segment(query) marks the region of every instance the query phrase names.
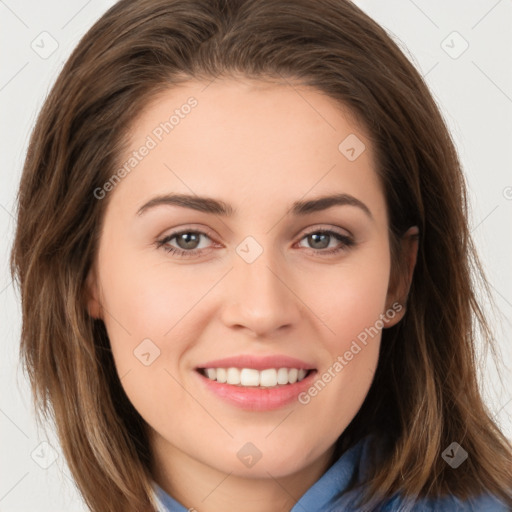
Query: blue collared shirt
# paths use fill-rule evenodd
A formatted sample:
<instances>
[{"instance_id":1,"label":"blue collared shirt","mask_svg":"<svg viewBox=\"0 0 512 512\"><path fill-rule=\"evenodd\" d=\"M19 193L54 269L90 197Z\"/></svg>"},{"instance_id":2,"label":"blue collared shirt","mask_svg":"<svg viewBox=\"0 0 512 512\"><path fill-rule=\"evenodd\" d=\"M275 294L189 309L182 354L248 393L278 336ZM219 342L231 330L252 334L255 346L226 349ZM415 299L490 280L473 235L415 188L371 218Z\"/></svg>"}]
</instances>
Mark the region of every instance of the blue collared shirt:
<instances>
[{"instance_id":1,"label":"blue collared shirt","mask_svg":"<svg viewBox=\"0 0 512 512\"><path fill-rule=\"evenodd\" d=\"M360 489L346 490L354 477L359 482L364 481L370 462L370 446L375 437L369 434L343 453L339 459L311 486L292 508L289 512L359 512L363 509L357 507L355 503L362 493ZM455 512L460 511L471 512L507 512L508 508L500 501L486 493L469 501L464 502L453 496L420 500L414 503L397 495L374 508L368 510L383 512ZM153 482L156 497L160 507L158 512L187 512L193 508L188 509L167 494L163 489Z\"/></svg>"}]
</instances>

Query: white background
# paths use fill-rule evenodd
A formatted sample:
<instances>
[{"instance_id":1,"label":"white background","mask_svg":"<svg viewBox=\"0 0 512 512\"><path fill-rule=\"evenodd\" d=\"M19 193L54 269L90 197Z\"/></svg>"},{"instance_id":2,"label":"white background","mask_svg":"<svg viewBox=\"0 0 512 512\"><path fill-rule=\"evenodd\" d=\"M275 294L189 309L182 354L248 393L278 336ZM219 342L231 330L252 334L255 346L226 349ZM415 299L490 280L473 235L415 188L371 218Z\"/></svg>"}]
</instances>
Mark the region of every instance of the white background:
<instances>
[{"instance_id":1,"label":"white background","mask_svg":"<svg viewBox=\"0 0 512 512\"><path fill-rule=\"evenodd\" d=\"M482 380L486 400L507 437L512 440L512 338L510 334L512 311L512 166L511 148L512 144L512 2L508 0L460 0L448 2L440 0L358 0L357 4L388 30L426 79L441 109L455 140L467 178L472 209L470 222L475 240L502 317L493 321L504 365L502 384L491 359ZM20 304L8 272L8 258L14 230L14 202L29 135L42 103L64 62L83 34L115 2L104 0L77 0L62 2L55 0L0 0L0 145L0 366L0 512L23 511L53 511L82 512L86 510L71 480L57 442L50 432L48 438L36 428L28 385L18 361L20 325ZM52 55L42 58L30 45L51 50L52 37L59 46ZM51 446L39 444L47 439Z\"/></svg>"}]
</instances>

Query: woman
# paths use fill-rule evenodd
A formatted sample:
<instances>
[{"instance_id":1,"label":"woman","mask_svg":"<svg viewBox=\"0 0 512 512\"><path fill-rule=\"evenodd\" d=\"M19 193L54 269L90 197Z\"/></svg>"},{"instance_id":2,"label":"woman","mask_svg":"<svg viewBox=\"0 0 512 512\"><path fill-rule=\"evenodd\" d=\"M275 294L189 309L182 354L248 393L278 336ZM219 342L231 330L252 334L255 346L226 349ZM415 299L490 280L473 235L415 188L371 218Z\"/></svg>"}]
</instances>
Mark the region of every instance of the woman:
<instances>
[{"instance_id":1,"label":"woman","mask_svg":"<svg viewBox=\"0 0 512 512\"><path fill-rule=\"evenodd\" d=\"M476 268L485 285L467 225L464 182L456 152L444 123L421 77L382 29L349 1L241 1L122 0L109 10L84 37L64 67L40 115L31 140L21 183L17 231L11 266L21 286L23 311L22 354L41 412L52 411L68 465L91 511L187 510L405 510L506 510L511 507L511 446L492 419L478 391L474 345L477 325L490 344L490 331L476 298L469 269Z\"/></svg>"}]
</instances>

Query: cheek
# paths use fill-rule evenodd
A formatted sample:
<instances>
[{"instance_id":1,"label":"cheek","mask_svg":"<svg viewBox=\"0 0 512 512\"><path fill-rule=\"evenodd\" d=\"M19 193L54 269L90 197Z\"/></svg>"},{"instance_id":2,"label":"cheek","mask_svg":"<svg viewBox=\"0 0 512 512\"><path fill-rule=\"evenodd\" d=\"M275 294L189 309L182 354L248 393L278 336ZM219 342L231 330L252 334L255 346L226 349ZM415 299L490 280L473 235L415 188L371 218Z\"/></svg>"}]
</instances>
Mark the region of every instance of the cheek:
<instances>
[{"instance_id":1,"label":"cheek","mask_svg":"<svg viewBox=\"0 0 512 512\"><path fill-rule=\"evenodd\" d=\"M364 258L354 259L338 268L332 269L327 273L315 275L314 286L309 286L309 292L303 292L305 296L318 316L325 324L327 334L325 339L329 341L330 348L341 349L349 341L355 338L364 329L374 325L385 310L389 279L389 267L390 263L386 245L382 243L382 250L368 251Z\"/></svg>"},{"instance_id":2,"label":"cheek","mask_svg":"<svg viewBox=\"0 0 512 512\"><path fill-rule=\"evenodd\" d=\"M162 390L169 387L169 375L164 369L178 377L176 369L183 356L201 336L201 332L211 318L211 310L205 310L209 302L203 299L222 274L211 272L198 274L193 265L172 265L168 262L149 263L129 254L116 254L114 248L105 246L101 268L102 300L105 310L104 317L117 370L120 377L130 374L122 383L129 396L134 399L140 387L157 386L157 379L164 379ZM145 384L137 387L137 382Z\"/></svg>"},{"instance_id":3,"label":"cheek","mask_svg":"<svg viewBox=\"0 0 512 512\"><path fill-rule=\"evenodd\" d=\"M116 323L124 325L127 331L134 332L138 335L162 337L184 316L193 304L197 302L207 289L208 283L204 283L195 276L191 266L177 266L173 269L170 262L164 261L154 264L135 254L124 254L118 255L106 245L103 252L105 256L101 264L102 303L106 309L107 321L112 324Z\"/></svg>"},{"instance_id":4,"label":"cheek","mask_svg":"<svg viewBox=\"0 0 512 512\"><path fill-rule=\"evenodd\" d=\"M181 381L182 377L177 370L177 365L193 340L198 339L201 327L199 322L190 322L199 307L193 308L212 284L203 283L180 269L170 272L164 263L153 266L145 265L125 257L124 261L117 260L111 252L108 259L103 259L102 300L105 310L104 317L116 368L125 392L136 409L145 418L168 417L168 404L165 399L172 396L173 406L179 409L187 407L186 397L179 393L181 389L173 377Z\"/></svg>"},{"instance_id":5,"label":"cheek","mask_svg":"<svg viewBox=\"0 0 512 512\"><path fill-rule=\"evenodd\" d=\"M354 416L365 398L378 363L383 315L385 313L390 263L386 244L382 243L379 250L370 251L358 261L320 278L315 281L314 291L308 295L312 309L316 308L324 325L322 341L323 347L326 351L325 364L317 376L317 385L312 392L312 409L325 407L338 417L341 424L346 419ZM317 393L322 395L322 399L316 400ZM322 414L319 408L314 414Z\"/></svg>"}]
</instances>

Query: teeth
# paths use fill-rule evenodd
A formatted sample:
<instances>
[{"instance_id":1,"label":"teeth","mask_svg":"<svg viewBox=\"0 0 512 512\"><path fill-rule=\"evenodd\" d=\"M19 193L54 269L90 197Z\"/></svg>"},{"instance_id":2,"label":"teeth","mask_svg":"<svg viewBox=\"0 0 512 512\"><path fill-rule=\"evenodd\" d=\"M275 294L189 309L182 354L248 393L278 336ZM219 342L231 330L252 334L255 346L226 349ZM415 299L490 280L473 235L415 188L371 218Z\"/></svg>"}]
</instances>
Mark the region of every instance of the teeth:
<instances>
[{"instance_id":1,"label":"teeth","mask_svg":"<svg viewBox=\"0 0 512 512\"><path fill-rule=\"evenodd\" d=\"M282 385L288 383L288 379L289 375L288 369L284 368L280 368L277 372L276 379L277 383ZM273 385L277 384L276 383L275 381L272 385ZM276 371L274 370L270 370L274 372Z\"/></svg>"},{"instance_id":2,"label":"teeth","mask_svg":"<svg viewBox=\"0 0 512 512\"><path fill-rule=\"evenodd\" d=\"M227 371L227 383L229 384L236 385L241 384L240 375L240 370L237 368L232 367L234 368L228 368Z\"/></svg>"},{"instance_id":3,"label":"teeth","mask_svg":"<svg viewBox=\"0 0 512 512\"><path fill-rule=\"evenodd\" d=\"M254 369L243 368L240 372L240 384L244 386L259 386L260 382L260 372ZM238 384L238 382L235 383Z\"/></svg>"},{"instance_id":4,"label":"teeth","mask_svg":"<svg viewBox=\"0 0 512 512\"><path fill-rule=\"evenodd\" d=\"M259 372L260 376L260 385L263 387L273 387L278 384L284 384L285 382L279 382L278 377L278 373L282 371L286 374L285 379L287 384L287 370L286 368L282 368L278 370L272 369L266 369Z\"/></svg>"},{"instance_id":5,"label":"teeth","mask_svg":"<svg viewBox=\"0 0 512 512\"><path fill-rule=\"evenodd\" d=\"M260 387L275 387L279 385L293 384L304 379L307 373L305 369L288 368L268 369L260 371L250 368L239 369L234 367L228 368L208 368L204 370L204 375L211 380L215 380L220 383L227 383L233 385L249 387L259 386Z\"/></svg>"}]
</instances>

